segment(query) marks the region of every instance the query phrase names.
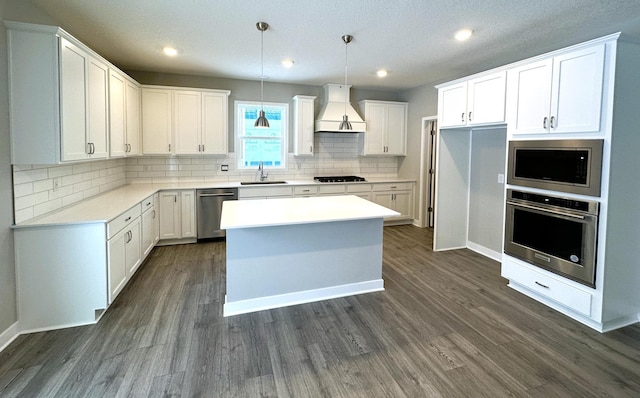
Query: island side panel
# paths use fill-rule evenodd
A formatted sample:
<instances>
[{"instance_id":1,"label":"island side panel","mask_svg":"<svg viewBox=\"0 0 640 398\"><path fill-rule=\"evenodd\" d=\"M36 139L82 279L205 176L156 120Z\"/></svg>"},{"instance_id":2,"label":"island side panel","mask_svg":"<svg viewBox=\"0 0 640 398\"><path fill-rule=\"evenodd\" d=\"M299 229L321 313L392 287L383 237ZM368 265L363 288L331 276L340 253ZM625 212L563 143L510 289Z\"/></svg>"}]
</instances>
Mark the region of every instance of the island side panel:
<instances>
[{"instance_id":1,"label":"island side panel","mask_svg":"<svg viewBox=\"0 0 640 398\"><path fill-rule=\"evenodd\" d=\"M269 227L227 229L227 281L226 302L228 303L352 284L375 281L382 282L382 252L383 218L304 224Z\"/></svg>"}]
</instances>

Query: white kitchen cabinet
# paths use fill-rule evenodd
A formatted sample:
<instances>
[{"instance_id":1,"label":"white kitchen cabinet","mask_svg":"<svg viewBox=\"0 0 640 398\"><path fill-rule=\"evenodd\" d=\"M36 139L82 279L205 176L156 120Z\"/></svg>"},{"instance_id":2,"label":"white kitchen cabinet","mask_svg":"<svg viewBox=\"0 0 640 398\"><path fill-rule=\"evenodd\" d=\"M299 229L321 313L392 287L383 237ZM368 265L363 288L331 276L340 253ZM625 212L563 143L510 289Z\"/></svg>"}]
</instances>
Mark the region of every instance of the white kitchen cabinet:
<instances>
[{"instance_id":1,"label":"white kitchen cabinet","mask_svg":"<svg viewBox=\"0 0 640 398\"><path fill-rule=\"evenodd\" d=\"M598 44L593 46L573 51L553 57L518 66L508 70L507 114L509 131L513 134L568 133L578 133L599 132L601 128L601 112L603 88L605 44Z\"/></svg>"},{"instance_id":2,"label":"white kitchen cabinet","mask_svg":"<svg viewBox=\"0 0 640 398\"><path fill-rule=\"evenodd\" d=\"M159 224L159 240L171 240L187 238L193 238L197 236L195 202L195 190L187 190L185 191L160 191L159 196L160 217Z\"/></svg>"},{"instance_id":3,"label":"white kitchen cabinet","mask_svg":"<svg viewBox=\"0 0 640 398\"><path fill-rule=\"evenodd\" d=\"M314 123L315 119L314 114L314 106L315 96L306 96L298 95L293 97L294 111L294 130L293 134L294 138L294 156L313 156L314 152Z\"/></svg>"},{"instance_id":4,"label":"white kitchen cabinet","mask_svg":"<svg viewBox=\"0 0 640 398\"><path fill-rule=\"evenodd\" d=\"M293 196L296 197L311 197L318 196L318 187L314 185L304 185L302 186L295 186L293 190Z\"/></svg>"},{"instance_id":5,"label":"white kitchen cabinet","mask_svg":"<svg viewBox=\"0 0 640 398\"><path fill-rule=\"evenodd\" d=\"M284 198L291 197L293 196L293 190L291 186L276 186L270 185L268 186L244 186L239 188L238 193L238 198L242 200L255 199Z\"/></svg>"},{"instance_id":6,"label":"white kitchen cabinet","mask_svg":"<svg viewBox=\"0 0 640 398\"><path fill-rule=\"evenodd\" d=\"M408 107L407 103L400 102L376 101L367 100L359 102L360 107L364 109L365 121L367 124L367 131L363 136L361 143L361 155L389 155L402 156L406 155L407 111Z\"/></svg>"},{"instance_id":7,"label":"white kitchen cabinet","mask_svg":"<svg viewBox=\"0 0 640 398\"><path fill-rule=\"evenodd\" d=\"M159 194L156 193L143 201L142 206L141 226L142 232L141 243L143 258L146 258L153 248L159 239L159 216L157 210L158 206L157 203Z\"/></svg>"},{"instance_id":8,"label":"white kitchen cabinet","mask_svg":"<svg viewBox=\"0 0 640 398\"><path fill-rule=\"evenodd\" d=\"M178 89L173 87L144 86L142 99L143 127L143 150L145 154L175 153L181 155L205 154L212 155L221 154L226 155L228 151L228 98L230 91L222 90Z\"/></svg>"},{"instance_id":9,"label":"white kitchen cabinet","mask_svg":"<svg viewBox=\"0 0 640 398\"><path fill-rule=\"evenodd\" d=\"M139 154L140 112L140 89L138 84L128 78L122 73L116 69L110 67L109 74L109 117L110 157L114 158L118 157L135 156Z\"/></svg>"},{"instance_id":10,"label":"white kitchen cabinet","mask_svg":"<svg viewBox=\"0 0 640 398\"><path fill-rule=\"evenodd\" d=\"M407 183L392 183L374 184L372 191L372 201L383 206L401 213L399 216L392 218L413 218L413 183L405 182Z\"/></svg>"},{"instance_id":11,"label":"white kitchen cabinet","mask_svg":"<svg viewBox=\"0 0 640 398\"><path fill-rule=\"evenodd\" d=\"M367 200L371 200L371 196L372 188L371 184L366 184L359 183L355 184L348 184L346 187L346 195L355 195Z\"/></svg>"},{"instance_id":12,"label":"white kitchen cabinet","mask_svg":"<svg viewBox=\"0 0 640 398\"><path fill-rule=\"evenodd\" d=\"M143 154L159 154L166 155L172 153L172 91L167 89L153 88L149 88L143 86L141 90L142 136L142 150Z\"/></svg>"},{"instance_id":13,"label":"white kitchen cabinet","mask_svg":"<svg viewBox=\"0 0 640 398\"><path fill-rule=\"evenodd\" d=\"M63 30L57 27L4 21L8 31L9 65L10 119L12 160L13 164L57 164L62 162L108 158L108 62Z\"/></svg>"},{"instance_id":14,"label":"white kitchen cabinet","mask_svg":"<svg viewBox=\"0 0 640 398\"><path fill-rule=\"evenodd\" d=\"M471 126L504 123L505 119L505 99L506 77L505 70L470 79L465 81L443 86L438 86L438 108L440 128Z\"/></svg>"},{"instance_id":15,"label":"white kitchen cabinet","mask_svg":"<svg viewBox=\"0 0 640 398\"><path fill-rule=\"evenodd\" d=\"M107 229L108 239L107 244L108 248L107 257L108 289L108 303L111 304L115 298L123 288L129 279L142 262L140 216L140 203L125 212L118 217L107 224Z\"/></svg>"}]
</instances>

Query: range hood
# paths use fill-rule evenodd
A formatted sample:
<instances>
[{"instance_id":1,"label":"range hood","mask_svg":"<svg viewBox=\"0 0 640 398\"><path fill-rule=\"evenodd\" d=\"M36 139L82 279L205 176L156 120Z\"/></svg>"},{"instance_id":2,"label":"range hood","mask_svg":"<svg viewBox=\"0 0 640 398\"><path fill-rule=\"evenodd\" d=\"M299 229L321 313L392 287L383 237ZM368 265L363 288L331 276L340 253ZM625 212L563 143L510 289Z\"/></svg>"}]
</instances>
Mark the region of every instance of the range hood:
<instances>
[{"instance_id":1,"label":"range hood","mask_svg":"<svg viewBox=\"0 0 640 398\"><path fill-rule=\"evenodd\" d=\"M350 92L350 85L346 86L339 84L328 83L324 86L325 94L325 103L321 109L315 122L315 127L314 131L317 133L325 132L338 133L362 133L366 131L366 124L349 102ZM345 111L345 95L346 97L346 113L352 126L352 130L339 130Z\"/></svg>"}]
</instances>

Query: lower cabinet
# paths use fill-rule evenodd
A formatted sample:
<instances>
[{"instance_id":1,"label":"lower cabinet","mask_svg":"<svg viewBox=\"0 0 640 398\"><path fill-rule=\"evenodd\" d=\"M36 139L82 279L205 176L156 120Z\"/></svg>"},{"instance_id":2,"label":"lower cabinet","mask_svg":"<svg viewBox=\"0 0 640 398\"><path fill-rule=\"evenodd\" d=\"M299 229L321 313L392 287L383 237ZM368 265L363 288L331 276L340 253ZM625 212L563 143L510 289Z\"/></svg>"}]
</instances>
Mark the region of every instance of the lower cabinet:
<instances>
[{"instance_id":1,"label":"lower cabinet","mask_svg":"<svg viewBox=\"0 0 640 398\"><path fill-rule=\"evenodd\" d=\"M401 215L397 217L393 217L394 219L403 218L413 218L413 183L392 183L390 184L374 184L372 192L372 201L383 206L399 212Z\"/></svg>"},{"instance_id":2,"label":"lower cabinet","mask_svg":"<svg viewBox=\"0 0 640 398\"><path fill-rule=\"evenodd\" d=\"M192 238L197 238L195 202L195 190L185 190L183 191L161 191L159 194L159 206L160 210L159 225L159 239L162 240Z\"/></svg>"},{"instance_id":3,"label":"lower cabinet","mask_svg":"<svg viewBox=\"0 0 640 398\"><path fill-rule=\"evenodd\" d=\"M157 209L159 205L157 205L159 194L157 193L142 201L142 207L141 225L142 233L142 246L143 258L148 255L159 240L159 217Z\"/></svg>"},{"instance_id":4,"label":"lower cabinet","mask_svg":"<svg viewBox=\"0 0 640 398\"><path fill-rule=\"evenodd\" d=\"M138 217L118 233L108 240L108 272L109 276L108 281L109 303L110 305L123 288L128 280L142 262L141 246L140 217Z\"/></svg>"}]
</instances>

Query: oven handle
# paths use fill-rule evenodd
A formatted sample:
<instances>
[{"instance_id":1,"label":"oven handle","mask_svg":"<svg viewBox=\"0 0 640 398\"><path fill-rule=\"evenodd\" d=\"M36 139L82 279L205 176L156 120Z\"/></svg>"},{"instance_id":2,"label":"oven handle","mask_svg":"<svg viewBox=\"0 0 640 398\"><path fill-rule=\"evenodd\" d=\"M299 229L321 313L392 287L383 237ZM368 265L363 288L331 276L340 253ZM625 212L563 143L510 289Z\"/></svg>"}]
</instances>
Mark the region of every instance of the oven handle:
<instances>
[{"instance_id":1,"label":"oven handle","mask_svg":"<svg viewBox=\"0 0 640 398\"><path fill-rule=\"evenodd\" d=\"M558 215L563 216L571 217L576 219L585 220L585 216L577 214L548 209L549 208L544 208L525 204L508 201L507 204L518 207L522 207L530 209L535 210L541 211Z\"/></svg>"}]
</instances>

